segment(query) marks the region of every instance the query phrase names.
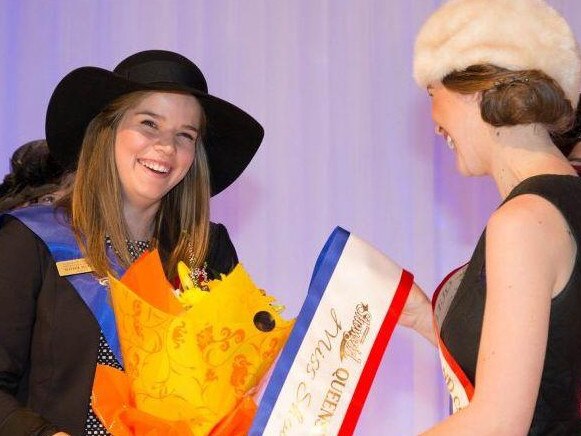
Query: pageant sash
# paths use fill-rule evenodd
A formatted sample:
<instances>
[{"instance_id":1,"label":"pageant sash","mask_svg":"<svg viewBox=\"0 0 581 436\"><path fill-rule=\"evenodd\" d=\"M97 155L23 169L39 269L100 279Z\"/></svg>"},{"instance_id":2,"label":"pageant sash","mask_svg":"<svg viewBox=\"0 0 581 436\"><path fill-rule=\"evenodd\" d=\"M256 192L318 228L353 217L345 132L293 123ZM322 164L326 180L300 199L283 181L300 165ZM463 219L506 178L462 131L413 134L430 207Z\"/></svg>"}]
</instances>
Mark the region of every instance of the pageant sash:
<instances>
[{"instance_id":1,"label":"pageant sash","mask_svg":"<svg viewBox=\"0 0 581 436\"><path fill-rule=\"evenodd\" d=\"M466 407L472 398L474 391L474 387L459 365L449 351L440 336L441 327L447 313L459 287L461 281L466 271L468 263L451 272L438 287L433 296L432 301L434 327L444 379L451 397L453 410L454 413Z\"/></svg>"},{"instance_id":2,"label":"pageant sash","mask_svg":"<svg viewBox=\"0 0 581 436\"><path fill-rule=\"evenodd\" d=\"M73 261L81 259L82 255L71 229L66 223L66 219L60 210L49 206L32 206L9 212L9 214L18 219L45 242L55 262L62 262ZM122 361L119 341L116 328L114 312L108 300L107 284L103 284L91 273L70 274L66 277L89 308L98 322L108 344L121 365ZM124 270L116 263L116 258L109 249L108 256L111 264L116 273L121 276Z\"/></svg>"},{"instance_id":3,"label":"pageant sash","mask_svg":"<svg viewBox=\"0 0 581 436\"><path fill-rule=\"evenodd\" d=\"M413 276L367 243L338 226L327 241L316 263L307 295L294 327L277 363L261 401L249 435L352 434L381 359L413 283Z\"/></svg>"}]
</instances>

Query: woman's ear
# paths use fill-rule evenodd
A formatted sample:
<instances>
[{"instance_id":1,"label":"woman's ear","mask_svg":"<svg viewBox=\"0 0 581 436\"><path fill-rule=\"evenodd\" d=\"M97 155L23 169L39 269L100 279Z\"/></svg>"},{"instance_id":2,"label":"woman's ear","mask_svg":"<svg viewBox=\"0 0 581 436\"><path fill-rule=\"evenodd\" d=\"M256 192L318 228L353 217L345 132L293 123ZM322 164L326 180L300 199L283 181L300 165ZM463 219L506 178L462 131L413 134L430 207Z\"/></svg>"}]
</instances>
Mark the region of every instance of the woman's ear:
<instances>
[{"instance_id":1,"label":"woman's ear","mask_svg":"<svg viewBox=\"0 0 581 436\"><path fill-rule=\"evenodd\" d=\"M483 96L483 95L482 91L478 91L473 93L467 94L461 94L461 95L466 102L475 102L478 104L480 104L482 100Z\"/></svg>"}]
</instances>

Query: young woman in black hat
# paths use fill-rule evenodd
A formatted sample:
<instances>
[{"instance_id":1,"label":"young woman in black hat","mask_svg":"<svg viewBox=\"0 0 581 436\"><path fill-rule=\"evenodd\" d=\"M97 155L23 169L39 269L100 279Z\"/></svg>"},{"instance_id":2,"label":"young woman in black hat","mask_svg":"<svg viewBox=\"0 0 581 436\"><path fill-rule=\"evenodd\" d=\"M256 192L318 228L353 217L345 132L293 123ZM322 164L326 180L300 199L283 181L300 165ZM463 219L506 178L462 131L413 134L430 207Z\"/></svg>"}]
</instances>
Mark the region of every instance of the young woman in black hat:
<instances>
[{"instance_id":1,"label":"young woman in black hat","mask_svg":"<svg viewBox=\"0 0 581 436\"><path fill-rule=\"evenodd\" d=\"M446 385L450 391L454 414L425 433L431 435L514 435L581 434L581 180L550 137L564 133L571 125L578 102L581 82L581 61L577 44L566 21L542 0L451 0L444 3L424 24L415 43L414 78L430 95L436 132L444 137L455 157L457 168L465 176L489 176L494 180L503 201L490 218L468 264L452 272L437 290L431 304L417 286L412 289L400 323L412 327L438 345Z\"/></svg>"},{"instance_id":2,"label":"young woman in black hat","mask_svg":"<svg viewBox=\"0 0 581 436\"><path fill-rule=\"evenodd\" d=\"M238 107L209 94L204 76L192 62L178 54L166 51L146 51L129 56L112 71L86 66L73 71L58 84L49 102L46 121L47 139L51 152L66 169L76 171L72 192L60 201L56 208L28 208L0 218L0 391L0 435L49 435L60 431L72 434L107 434L89 404L96 363L102 363L121 368L121 359L113 314L107 302L105 276L109 273L118 276L146 249L158 248L167 277L176 277L177 262L183 260L192 268L206 268L209 274L226 273L237 263L236 253L224 226L209 222L209 199L232 183L249 163L261 143L263 130L259 123Z\"/></svg>"}]
</instances>

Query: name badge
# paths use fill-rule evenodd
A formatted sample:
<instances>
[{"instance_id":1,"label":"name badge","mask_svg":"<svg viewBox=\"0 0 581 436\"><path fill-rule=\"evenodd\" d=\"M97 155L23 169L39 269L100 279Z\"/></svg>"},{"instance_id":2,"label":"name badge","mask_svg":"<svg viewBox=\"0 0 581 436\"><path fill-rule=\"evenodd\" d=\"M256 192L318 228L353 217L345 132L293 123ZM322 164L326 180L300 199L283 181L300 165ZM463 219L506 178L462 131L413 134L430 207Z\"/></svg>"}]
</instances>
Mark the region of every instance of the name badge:
<instances>
[{"instance_id":1,"label":"name badge","mask_svg":"<svg viewBox=\"0 0 581 436\"><path fill-rule=\"evenodd\" d=\"M56 262L57 269L60 276L62 277L79 274L87 273L93 271L93 269L84 258L80 258L69 260Z\"/></svg>"}]
</instances>

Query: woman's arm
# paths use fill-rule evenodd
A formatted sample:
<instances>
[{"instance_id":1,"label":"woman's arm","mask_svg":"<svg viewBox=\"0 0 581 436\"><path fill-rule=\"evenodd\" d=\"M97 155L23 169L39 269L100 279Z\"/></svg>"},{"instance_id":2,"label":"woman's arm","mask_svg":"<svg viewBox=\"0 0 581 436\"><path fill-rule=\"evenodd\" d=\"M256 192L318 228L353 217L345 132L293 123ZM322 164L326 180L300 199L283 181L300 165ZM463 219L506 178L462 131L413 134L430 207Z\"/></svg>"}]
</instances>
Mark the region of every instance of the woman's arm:
<instances>
[{"instance_id":1,"label":"woman's arm","mask_svg":"<svg viewBox=\"0 0 581 436\"><path fill-rule=\"evenodd\" d=\"M23 374L27 371L29 359L31 334L35 320L36 300L41 278L41 268L36 237L18 221L6 216L0 223L0 381L0 435L36 435L55 434L56 428L39 415L22 405L16 397Z\"/></svg>"},{"instance_id":2,"label":"woman's arm","mask_svg":"<svg viewBox=\"0 0 581 436\"><path fill-rule=\"evenodd\" d=\"M486 238L486 272L487 288L482 333L479 349L476 373L475 394L469 406L426 433L428 435L486 435L523 435L529 431L538 394L543 367L547 340L551 300L566 284L571 274L576 253L576 245L562 216L556 208L543 198L532 195L522 195L511 200L494 213L487 225Z\"/></svg>"},{"instance_id":3,"label":"woman's arm","mask_svg":"<svg viewBox=\"0 0 581 436\"><path fill-rule=\"evenodd\" d=\"M415 330L428 340L434 345L437 345L433 324L433 315L431 303L426 295L418 285L414 282L403 310L398 321L399 324Z\"/></svg>"}]
</instances>

